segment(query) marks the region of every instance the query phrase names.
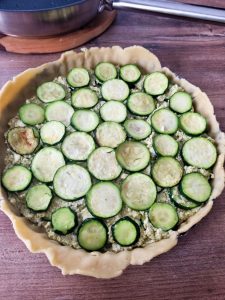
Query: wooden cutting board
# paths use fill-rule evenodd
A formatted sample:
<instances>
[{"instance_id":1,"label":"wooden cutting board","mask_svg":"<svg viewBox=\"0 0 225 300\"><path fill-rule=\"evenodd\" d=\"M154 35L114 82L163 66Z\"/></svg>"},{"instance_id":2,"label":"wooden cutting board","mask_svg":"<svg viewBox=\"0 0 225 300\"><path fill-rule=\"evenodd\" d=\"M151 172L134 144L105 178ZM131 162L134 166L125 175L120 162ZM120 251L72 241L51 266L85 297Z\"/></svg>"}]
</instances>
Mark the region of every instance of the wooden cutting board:
<instances>
[{"instance_id":1,"label":"wooden cutting board","mask_svg":"<svg viewBox=\"0 0 225 300\"><path fill-rule=\"evenodd\" d=\"M8 36L2 35L0 38L0 44L6 51L10 52L27 54L44 53L53 53L60 52L74 48L80 46L103 33L112 23L116 16L116 11L105 11L100 14L92 21L83 28L73 32L61 35L51 37L43 38L25 38Z\"/></svg>"}]
</instances>

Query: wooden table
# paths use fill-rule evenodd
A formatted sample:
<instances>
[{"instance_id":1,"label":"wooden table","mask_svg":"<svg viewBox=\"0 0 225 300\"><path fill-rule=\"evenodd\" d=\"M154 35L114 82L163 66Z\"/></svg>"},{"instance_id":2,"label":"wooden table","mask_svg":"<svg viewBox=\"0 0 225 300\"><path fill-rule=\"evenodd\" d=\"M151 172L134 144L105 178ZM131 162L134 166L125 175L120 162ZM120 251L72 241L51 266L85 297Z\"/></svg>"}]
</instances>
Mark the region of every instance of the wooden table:
<instances>
[{"instance_id":1,"label":"wooden table","mask_svg":"<svg viewBox=\"0 0 225 300\"><path fill-rule=\"evenodd\" d=\"M97 299L164 299L211 299L225 299L225 193L215 201L213 211L199 224L184 236L180 238L178 246L171 251L142 266L129 267L121 277L110 280L99 280L82 276L71 276L63 277L58 269L51 267L44 255L30 254L22 242L17 238L7 217L0 212L0 299L20 300L43 299L56 299L60 300L79 299ZM116 45L127 46L135 44L143 45L154 52L160 59L162 63L203 89L209 96L214 105L217 118L221 125L222 130L225 131L225 26L212 23L138 12L120 12L117 19L112 27L100 37L84 46L105 46ZM58 58L60 54L30 56L11 54L0 51L0 86L15 75L24 70Z\"/></svg>"}]
</instances>

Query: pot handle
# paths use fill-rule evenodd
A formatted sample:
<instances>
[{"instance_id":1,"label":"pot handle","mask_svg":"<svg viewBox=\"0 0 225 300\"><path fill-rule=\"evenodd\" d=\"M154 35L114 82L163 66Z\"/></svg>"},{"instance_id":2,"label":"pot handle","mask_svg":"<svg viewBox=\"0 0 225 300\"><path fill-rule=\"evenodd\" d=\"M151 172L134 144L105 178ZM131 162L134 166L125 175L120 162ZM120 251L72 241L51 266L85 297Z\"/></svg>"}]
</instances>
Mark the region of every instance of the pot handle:
<instances>
[{"instance_id":1,"label":"pot handle","mask_svg":"<svg viewBox=\"0 0 225 300\"><path fill-rule=\"evenodd\" d=\"M180 3L171 1L159 0L128 0L130 1L122 0L101 0L101 4L100 6L101 12L104 8L108 9L119 8L127 8L136 9L154 12L179 16L188 17L205 20L220 22L225 23L225 10L207 7Z\"/></svg>"}]
</instances>

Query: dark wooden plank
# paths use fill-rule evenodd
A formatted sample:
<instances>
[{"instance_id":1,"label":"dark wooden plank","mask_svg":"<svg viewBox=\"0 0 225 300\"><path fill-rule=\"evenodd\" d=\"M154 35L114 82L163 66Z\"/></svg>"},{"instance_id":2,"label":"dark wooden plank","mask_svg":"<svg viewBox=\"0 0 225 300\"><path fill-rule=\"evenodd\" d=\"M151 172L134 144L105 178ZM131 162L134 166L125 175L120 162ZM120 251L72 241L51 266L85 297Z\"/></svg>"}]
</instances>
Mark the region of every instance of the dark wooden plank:
<instances>
[{"instance_id":1,"label":"dark wooden plank","mask_svg":"<svg viewBox=\"0 0 225 300\"><path fill-rule=\"evenodd\" d=\"M80 299L150 299L154 300L207 299L225 299L225 289L225 236L224 232L225 220L225 192L215 202L212 212L199 224L179 240L178 246L169 252L142 266L130 266L121 277L110 280L99 280L82 276L71 276L63 277L57 269L50 266L44 254L30 254L23 244L16 237L9 221L6 216L0 213L0 221L1 225L0 238L0 299L22 299L26 300L35 299L57 299L61 300ZM182 77L186 78L206 91L214 105L216 114L223 130L225 131L225 107L224 103L225 87L224 83L225 67L225 58L224 54L225 34L224 26L212 23L145 13L125 12L120 12L114 25L106 33L84 46L107 46L116 45L127 46L135 44L140 44L153 51L159 57L163 64L169 67ZM60 54L44 55L31 55L31 56L11 54L0 51L0 87L13 76L29 67L34 67L48 61L58 58Z\"/></svg>"}]
</instances>

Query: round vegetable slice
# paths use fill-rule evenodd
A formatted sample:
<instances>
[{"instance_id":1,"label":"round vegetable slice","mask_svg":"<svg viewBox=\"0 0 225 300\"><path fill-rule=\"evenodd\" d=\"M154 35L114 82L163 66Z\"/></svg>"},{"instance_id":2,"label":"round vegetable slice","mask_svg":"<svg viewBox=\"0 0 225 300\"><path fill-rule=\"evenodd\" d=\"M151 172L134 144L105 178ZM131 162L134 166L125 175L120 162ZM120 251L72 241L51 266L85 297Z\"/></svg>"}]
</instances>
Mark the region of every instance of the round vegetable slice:
<instances>
[{"instance_id":1,"label":"round vegetable slice","mask_svg":"<svg viewBox=\"0 0 225 300\"><path fill-rule=\"evenodd\" d=\"M117 222L112 225L112 235L114 239L119 245L124 246L130 246L136 244L140 236L140 230L138 225L135 221L128 217L126 217L119 219Z\"/></svg>"},{"instance_id":2,"label":"round vegetable slice","mask_svg":"<svg viewBox=\"0 0 225 300\"><path fill-rule=\"evenodd\" d=\"M63 142L61 149L63 153L68 159L73 160L83 161L86 160L91 153L95 148L95 143L93 139L89 134L82 132L74 132L67 135Z\"/></svg>"},{"instance_id":3,"label":"round vegetable slice","mask_svg":"<svg viewBox=\"0 0 225 300\"><path fill-rule=\"evenodd\" d=\"M181 129L187 134L192 135L199 135L203 133L206 129L206 124L207 126L206 119L198 113L192 112L187 112L189 113L184 113L179 119Z\"/></svg>"},{"instance_id":4,"label":"round vegetable slice","mask_svg":"<svg viewBox=\"0 0 225 300\"><path fill-rule=\"evenodd\" d=\"M129 171L138 171L144 169L148 164L150 160L150 153L147 147L143 144L139 142L127 141L123 143L119 145L119 146L116 150L116 157L118 161L122 167Z\"/></svg>"},{"instance_id":5,"label":"round vegetable slice","mask_svg":"<svg viewBox=\"0 0 225 300\"><path fill-rule=\"evenodd\" d=\"M106 62L102 62L98 64L95 69L95 76L102 82L109 81L107 80L115 79L117 76L117 72L116 68L112 63Z\"/></svg>"},{"instance_id":6,"label":"round vegetable slice","mask_svg":"<svg viewBox=\"0 0 225 300\"><path fill-rule=\"evenodd\" d=\"M127 111L126 107L123 103L116 101L108 101L100 108L100 112L101 118L105 121L111 121L119 123L123 122L126 119L127 115Z\"/></svg>"},{"instance_id":7,"label":"round vegetable slice","mask_svg":"<svg viewBox=\"0 0 225 300\"><path fill-rule=\"evenodd\" d=\"M72 98L72 105L76 108L90 108L96 105L98 101L98 98L96 92L88 88L81 88L83 89L79 89L73 93Z\"/></svg>"},{"instance_id":8,"label":"round vegetable slice","mask_svg":"<svg viewBox=\"0 0 225 300\"><path fill-rule=\"evenodd\" d=\"M96 134L97 141L100 146L115 148L120 144L125 141L126 137L126 133L121 125L115 122L103 122L97 127Z\"/></svg>"},{"instance_id":9,"label":"round vegetable slice","mask_svg":"<svg viewBox=\"0 0 225 300\"><path fill-rule=\"evenodd\" d=\"M138 119L130 119L125 121L124 126L129 136L137 140L141 140L147 138L151 133L151 129L150 125L146 121Z\"/></svg>"},{"instance_id":10,"label":"round vegetable slice","mask_svg":"<svg viewBox=\"0 0 225 300\"><path fill-rule=\"evenodd\" d=\"M217 157L217 151L215 146L207 138L201 137L196 137L191 139L186 142L185 143L182 150L182 154L185 161L189 164L196 167L201 168L207 169L213 166L216 161Z\"/></svg>"},{"instance_id":11,"label":"round vegetable slice","mask_svg":"<svg viewBox=\"0 0 225 300\"><path fill-rule=\"evenodd\" d=\"M199 203L195 202L192 201L188 199L182 195L180 194L178 186L171 188L169 194L171 199L178 208L184 209L186 210L193 209L199 206Z\"/></svg>"},{"instance_id":12,"label":"round vegetable slice","mask_svg":"<svg viewBox=\"0 0 225 300\"><path fill-rule=\"evenodd\" d=\"M112 180L118 177L120 174L122 170L121 166L118 163L116 159L115 152L112 148L106 147L99 147L98 149L94 150L91 154L88 159L88 169L92 175L96 178L100 180Z\"/></svg>"},{"instance_id":13,"label":"round vegetable slice","mask_svg":"<svg viewBox=\"0 0 225 300\"><path fill-rule=\"evenodd\" d=\"M126 205L132 209L137 210L145 210L151 207L151 206L154 202L156 198L157 194L156 186L150 177L141 173L135 173L133 174L128 176L123 182L121 188L121 196Z\"/></svg>"},{"instance_id":14,"label":"round vegetable slice","mask_svg":"<svg viewBox=\"0 0 225 300\"><path fill-rule=\"evenodd\" d=\"M24 123L28 125L36 125L44 122L45 117L45 113L43 108L39 105L34 103L27 103L29 104L25 104L19 108L19 116L23 123Z\"/></svg>"},{"instance_id":15,"label":"round vegetable slice","mask_svg":"<svg viewBox=\"0 0 225 300\"><path fill-rule=\"evenodd\" d=\"M61 152L56 149L52 147L46 147L37 152L32 161L31 165L31 169L33 174L39 181L44 182L49 182L53 181L53 178L57 170L61 167L65 165L65 161Z\"/></svg>"},{"instance_id":16,"label":"round vegetable slice","mask_svg":"<svg viewBox=\"0 0 225 300\"><path fill-rule=\"evenodd\" d=\"M96 251L102 249L105 245L107 241L108 236L107 235L107 228L105 224L101 221L95 218L88 218L83 221L78 230L77 237L80 247L88 251Z\"/></svg>"},{"instance_id":17,"label":"round vegetable slice","mask_svg":"<svg viewBox=\"0 0 225 300\"><path fill-rule=\"evenodd\" d=\"M46 108L45 112L45 116L47 121L57 121L61 122L67 127L70 125L72 114L73 116L74 110L71 105L70 105L64 101L56 101L56 102L49 104Z\"/></svg>"},{"instance_id":18,"label":"round vegetable slice","mask_svg":"<svg viewBox=\"0 0 225 300\"><path fill-rule=\"evenodd\" d=\"M178 113L184 113L190 110L191 110L192 106L192 99L191 95L185 92L181 92L181 91L179 92L175 92L177 93L173 94L171 98L170 97L169 105L172 110Z\"/></svg>"},{"instance_id":19,"label":"round vegetable slice","mask_svg":"<svg viewBox=\"0 0 225 300\"><path fill-rule=\"evenodd\" d=\"M73 127L80 131L86 132L90 132L92 131L98 126L99 122L99 118L97 114L93 111L84 109L79 110L75 111L72 117L71 122Z\"/></svg>"},{"instance_id":20,"label":"round vegetable slice","mask_svg":"<svg viewBox=\"0 0 225 300\"><path fill-rule=\"evenodd\" d=\"M67 81L69 84L71 86L75 88L83 87L88 85L90 80L90 77L88 71L84 68L73 68L69 73L67 77Z\"/></svg>"},{"instance_id":21,"label":"round vegetable slice","mask_svg":"<svg viewBox=\"0 0 225 300\"><path fill-rule=\"evenodd\" d=\"M102 182L95 184L90 190L87 195L87 199L86 203L87 207L91 214L97 217L102 218L107 218L112 217L118 214L122 208L122 201L118 187L114 184L110 182Z\"/></svg>"},{"instance_id":22,"label":"round vegetable slice","mask_svg":"<svg viewBox=\"0 0 225 300\"><path fill-rule=\"evenodd\" d=\"M60 142L65 134L65 125L62 123L58 121L49 121L42 126L40 130L40 136L43 143L50 145L54 145Z\"/></svg>"},{"instance_id":23,"label":"round vegetable slice","mask_svg":"<svg viewBox=\"0 0 225 300\"><path fill-rule=\"evenodd\" d=\"M134 114L141 115L145 116L150 114L151 113L152 113L155 108L155 103L153 98L152 97L152 96L142 92L138 92L131 94L128 100L127 105L130 111L134 113Z\"/></svg>"},{"instance_id":24,"label":"round vegetable slice","mask_svg":"<svg viewBox=\"0 0 225 300\"><path fill-rule=\"evenodd\" d=\"M66 94L64 88L59 84L55 82L46 82L39 86L37 90L37 95L40 100L45 103L48 103L64 99Z\"/></svg>"},{"instance_id":25,"label":"round vegetable slice","mask_svg":"<svg viewBox=\"0 0 225 300\"><path fill-rule=\"evenodd\" d=\"M125 81L129 83L133 83L137 82L140 78L141 77L141 73L139 69L136 65L132 64L128 64L123 66L120 68L120 77Z\"/></svg>"},{"instance_id":26,"label":"round vegetable slice","mask_svg":"<svg viewBox=\"0 0 225 300\"><path fill-rule=\"evenodd\" d=\"M52 226L54 231L60 234L66 235L67 234L73 231L77 224L77 217L75 212L71 209L67 207L62 207L60 208L59 208L52 213L51 220Z\"/></svg>"},{"instance_id":27,"label":"round vegetable slice","mask_svg":"<svg viewBox=\"0 0 225 300\"><path fill-rule=\"evenodd\" d=\"M159 155L164 156L176 156L178 152L179 148L178 142L172 137L170 135L162 134L158 134L160 135L156 135L153 139L153 146L155 150Z\"/></svg>"},{"instance_id":28,"label":"round vegetable slice","mask_svg":"<svg viewBox=\"0 0 225 300\"><path fill-rule=\"evenodd\" d=\"M192 200L197 202L200 203L204 202L208 200L211 194L212 189L206 177L199 173L195 172L194 173L190 173L185 175L182 179L180 184L181 190L184 195Z\"/></svg>"},{"instance_id":29,"label":"round vegetable slice","mask_svg":"<svg viewBox=\"0 0 225 300\"><path fill-rule=\"evenodd\" d=\"M2 183L3 185L8 191L13 192L21 191L25 189L30 184L32 177L32 173L25 167L20 165L16 165L6 170L3 174L2 179Z\"/></svg>"},{"instance_id":30,"label":"round vegetable slice","mask_svg":"<svg viewBox=\"0 0 225 300\"><path fill-rule=\"evenodd\" d=\"M12 150L21 155L29 154L33 153L39 144L39 136L38 138L37 133L34 129L27 127L16 127L9 130L7 136L7 140Z\"/></svg>"},{"instance_id":31,"label":"round vegetable slice","mask_svg":"<svg viewBox=\"0 0 225 300\"><path fill-rule=\"evenodd\" d=\"M50 189L47 185L43 184L39 184L34 186L29 189L26 195L26 206L34 211L38 212L47 210L50 204L52 197L52 193Z\"/></svg>"},{"instance_id":32,"label":"round vegetable slice","mask_svg":"<svg viewBox=\"0 0 225 300\"><path fill-rule=\"evenodd\" d=\"M158 159L157 159L152 168L152 174L153 178L157 185L161 186L162 187L172 187L178 184L182 178L183 172L182 166L180 165L179 161L171 157L162 157Z\"/></svg>"},{"instance_id":33,"label":"round vegetable slice","mask_svg":"<svg viewBox=\"0 0 225 300\"><path fill-rule=\"evenodd\" d=\"M159 133L169 134L173 134L177 131L178 127L178 119L175 113L174 114L171 110L164 108L163 108L154 112L151 118L151 124L155 131Z\"/></svg>"},{"instance_id":34,"label":"round vegetable slice","mask_svg":"<svg viewBox=\"0 0 225 300\"><path fill-rule=\"evenodd\" d=\"M156 96L164 94L164 93L167 89L169 84L169 81L166 75L160 72L154 72L147 76L144 82L144 88L145 92L151 95Z\"/></svg>"},{"instance_id":35,"label":"round vegetable slice","mask_svg":"<svg viewBox=\"0 0 225 300\"><path fill-rule=\"evenodd\" d=\"M102 96L105 100L110 101L110 100L121 101L121 102L127 99L129 95L130 91L128 85L123 80L117 79L113 79L105 82L102 86L101 93L102 91Z\"/></svg>"},{"instance_id":36,"label":"round vegetable slice","mask_svg":"<svg viewBox=\"0 0 225 300\"><path fill-rule=\"evenodd\" d=\"M167 231L174 228L178 222L179 220L178 215L176 210L171 204L167 203L154 203L151 207L149 211L149 217L150 221L154 227L159 228L160 228L165 231Z\"/></svg>"},{"instance_id":37,"label":"round vegetable slice","mask_svg":"<svg viewBox=\"0 0 225 300\"><path fill-rule=\"evenodd\" d=\"M74 164L69 164L71 165L66 165L60 168L59 168L54 177L53 184L55 193L61 198L69 201L70 200L75 200L82 197L87 194L87 193L91 186L91 178L87 170L84 168L78 165Z\"/></svg>"}]
</instances>

